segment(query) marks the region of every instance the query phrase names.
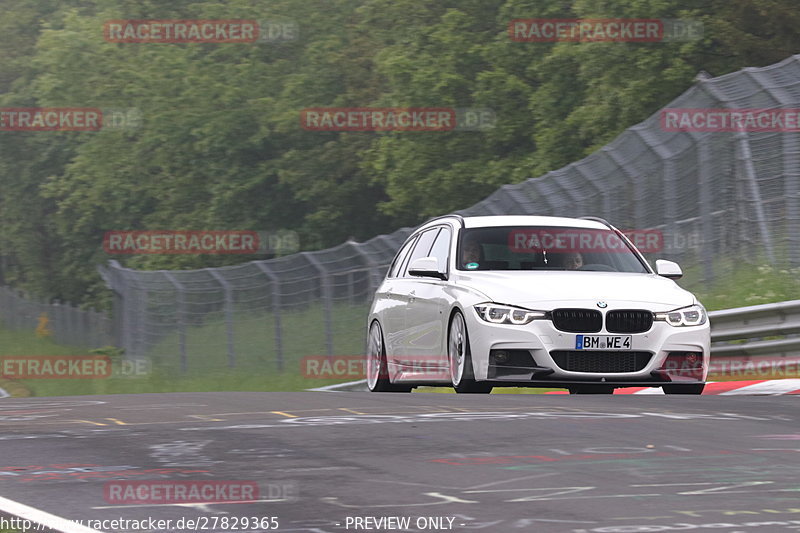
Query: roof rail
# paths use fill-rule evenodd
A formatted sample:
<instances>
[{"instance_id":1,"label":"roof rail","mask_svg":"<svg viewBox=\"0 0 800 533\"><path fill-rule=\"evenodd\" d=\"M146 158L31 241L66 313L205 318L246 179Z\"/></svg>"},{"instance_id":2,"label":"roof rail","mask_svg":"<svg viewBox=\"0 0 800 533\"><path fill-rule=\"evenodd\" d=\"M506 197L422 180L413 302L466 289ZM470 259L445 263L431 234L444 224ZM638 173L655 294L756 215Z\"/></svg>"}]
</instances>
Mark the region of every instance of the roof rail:
<instances>
[{"instance_id":1,"label":"roof rail","mask_svg":"<svg viewBox=\"0 0 800 533\"><path fill-rule=\"evenodd\" d=\"M466 227L465 226L463 216L458 214L449 214L435 217L427 220L422 224L420 226L433 222L440 219L451 218L456 218L460 223L462 228Z\"/></svg>"},{"instance_id":2,"label":"roof rail","mask_svg":"<svg viewBox=\"0 0 800 533\"><path fill-rule=\"evenodd\" d=\"M589 216L582 216L584 217L579 217L579 219L599 222L610 228L614 228L613 227L609 222L604 219L599 217Z\"/></svg>"}]
</instances>

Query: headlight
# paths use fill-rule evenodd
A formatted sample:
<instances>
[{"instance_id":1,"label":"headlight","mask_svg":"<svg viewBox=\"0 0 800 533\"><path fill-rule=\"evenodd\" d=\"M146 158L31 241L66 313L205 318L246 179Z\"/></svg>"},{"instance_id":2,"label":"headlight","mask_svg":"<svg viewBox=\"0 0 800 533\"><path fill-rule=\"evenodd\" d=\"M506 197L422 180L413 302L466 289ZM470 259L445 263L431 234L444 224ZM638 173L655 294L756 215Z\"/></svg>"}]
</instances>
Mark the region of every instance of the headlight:
<instances>
[{"instance_id":1,"label":"headlight","mask_svg":"<svg viewBox=\"0 0 800 533\"><path fill-rule=\"evenodd\" d=\"M536 319L545 318L546 313L542 311L535 311L497 304L484 303L475 306L478 316L485 321L496 324L502 324L525 325Z\"/></svg>"},{"instance_id":2,"label":"headlight","mask_svg":"<svg viewBox=\"0 0 800 533\"><path fill-rule=\"evenodd\" d=\"M668 312L655 313L655 320L664 321L674 327L693 326L704 325L707 321L707 316L706 311L703 306L698 304Z\"/></svg>"}]
</instances>

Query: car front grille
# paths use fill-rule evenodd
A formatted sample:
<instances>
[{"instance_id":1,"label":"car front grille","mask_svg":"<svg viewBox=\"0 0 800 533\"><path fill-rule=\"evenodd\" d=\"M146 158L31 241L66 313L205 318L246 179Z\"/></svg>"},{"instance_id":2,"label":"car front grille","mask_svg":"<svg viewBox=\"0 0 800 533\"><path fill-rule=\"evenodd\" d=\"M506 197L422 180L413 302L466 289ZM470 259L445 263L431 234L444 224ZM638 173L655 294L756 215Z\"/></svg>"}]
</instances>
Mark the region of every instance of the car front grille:
<instances>
[{"instance_id":1,"label":"car front grille","mask_svg":"<svg viewBox=\"0 0 800 533\"><path fill-rule=\"evenodd\" d=\"M649 362L652 356L650 352L634 351L584 351L559 350L551 352L551 356L558 367L567 371L598 373L621 373L642 371Z\"/></svg>"},{"instance_id":2,"label":"car front grille","mask_svg":"<svg viewBox=\"0 0 800 533\"><path fill-rule=\"evenodd\" d=\"M590 333L599 332L602 327L602 315L599 311L587 309L556 309L551 312L552 321L555 327L561 331L577 333Z\"/></svg>"},{"instance_id":3,"label":"car front grille","mask_svg":"<svg viewBox=\"0 0 800 533\"><path fill-rule=\"evenodd\" d=\"M648 331L652 327L653 321L653 313L645 310L613 310L606 313L606 328L609 333L640 333Z\"/></svg>"}]
</instances>

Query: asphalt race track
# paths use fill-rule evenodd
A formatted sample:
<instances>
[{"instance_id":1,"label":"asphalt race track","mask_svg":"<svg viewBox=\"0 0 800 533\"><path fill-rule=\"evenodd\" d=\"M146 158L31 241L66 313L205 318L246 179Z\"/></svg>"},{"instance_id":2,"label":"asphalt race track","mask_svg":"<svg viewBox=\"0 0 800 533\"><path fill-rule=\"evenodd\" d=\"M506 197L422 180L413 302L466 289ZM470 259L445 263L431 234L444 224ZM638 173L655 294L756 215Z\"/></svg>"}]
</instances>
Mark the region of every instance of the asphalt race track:
<instances>
[{"instance_id":1,"label":"asphalt race track","mask_svg":"<svg viewBox=\"0 0 800 533\"><path fill-rule=\"evenodd\" d=\"M663 531L787 531L800 529L800 435L797 396L598 396L390 394L314 392L256 393L203 393L0 399L1 448L0 491L3 512L27 506L65 519L172 519L171 523L144 530L185 531L187 519L199 519L192 531L274 531L268 520L259 527L234 527L241 517L277 518L278 531L317 533L347 531L442 531L616 533ZM161 499L126 504L110 496L109 485L134 482L154 485L177 482L234 482L256 484L258 493L248 499L175 504ZM107 531L133 528L92 528Z\"/></svg>"}]
</instances>

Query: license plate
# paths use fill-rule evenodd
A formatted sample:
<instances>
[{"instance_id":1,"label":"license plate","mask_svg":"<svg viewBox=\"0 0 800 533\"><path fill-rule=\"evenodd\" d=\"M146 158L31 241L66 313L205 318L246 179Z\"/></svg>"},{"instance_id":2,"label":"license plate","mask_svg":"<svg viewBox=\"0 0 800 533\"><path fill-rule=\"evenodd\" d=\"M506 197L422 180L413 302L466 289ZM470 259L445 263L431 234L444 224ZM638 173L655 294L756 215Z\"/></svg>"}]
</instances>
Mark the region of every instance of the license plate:
<instances>
[{"instance_id":1,"label":"license plate","mask_svg":"<svg viewBox=\"0 0 800 533\"><path fill-rule=\"evenodd\" d=\"M631 350L631 336L618 336L596 335L576 335L575 350Z\"/></svg>"}]
</instances>

